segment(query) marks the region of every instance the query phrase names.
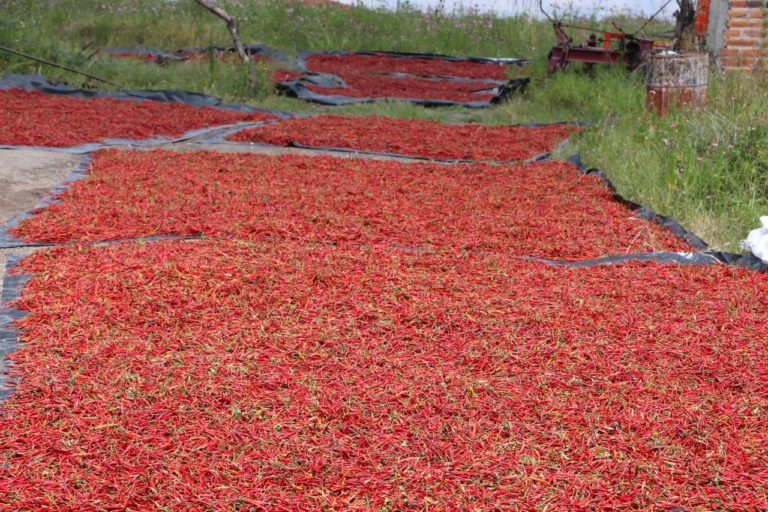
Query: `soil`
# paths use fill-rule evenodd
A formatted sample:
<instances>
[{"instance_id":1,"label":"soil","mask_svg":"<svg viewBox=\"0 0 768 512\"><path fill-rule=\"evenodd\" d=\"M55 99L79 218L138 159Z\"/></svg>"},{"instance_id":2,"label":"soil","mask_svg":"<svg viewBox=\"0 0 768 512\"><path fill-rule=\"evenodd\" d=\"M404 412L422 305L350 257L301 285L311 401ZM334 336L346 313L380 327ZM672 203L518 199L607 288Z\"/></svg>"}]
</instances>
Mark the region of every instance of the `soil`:
<instances>
[{"instance_id":1,"label":"soil","mask_svg":"<svg viewBox=\"0 0 768 512\"><path fill-rule=\"evenodd\" d=\"M79 163L82 159L81 155L63 153L40 150L18 150L0 150L0 227L17 215L34 207L42 197L49 193L53 187L62 182ZM25 253L25 250L13 249L0 249L0 289L5 275L7 257L11 254Z\"/></svg>"},{"instance_id":2,"label":"soil","mask_svg":"<svg viewBox=\"0 0 768 512\"><path fill-rule=\"evenodd\" d=\"M0 227L18 215L35 207L39 200L46 195L57 185L63 182L82 159L82 155L40 150L16 149L12 150L0 150ZM240 152L271 155L287 154L316 155L326 155L341 158L364 158L403 161L419 161L408 157L391 157L349 153L243 144L207 144L191 141L160 146L163 148L184 151L203 151ZM27 254L31 249L0 249L0 290L5 276L7 259L10 254ZM132 148L138 150L149 150L154 148Z\"/></svg>"}]
</instances>

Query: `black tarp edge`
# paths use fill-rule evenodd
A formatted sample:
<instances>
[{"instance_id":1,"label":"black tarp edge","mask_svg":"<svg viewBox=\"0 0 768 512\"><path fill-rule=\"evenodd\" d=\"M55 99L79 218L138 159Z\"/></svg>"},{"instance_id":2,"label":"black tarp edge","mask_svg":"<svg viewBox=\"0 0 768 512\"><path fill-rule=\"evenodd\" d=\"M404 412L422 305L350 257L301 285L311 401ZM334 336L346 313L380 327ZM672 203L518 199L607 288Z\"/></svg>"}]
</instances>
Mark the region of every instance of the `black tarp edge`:
<instances>
[{"instance_id":1,"label":"black tarp edge","mask_svg":"<svg viewBox=\"0 0 768 512\"><path fill-rule=\"evenodd\" d=\"M261 142L229 141L225 138L237 131L232 131L227 134L197 141L203 144L221 144L248 147L281 148L292 148L327 152L332 153L341 153L347 155L362 155L389 158L400 160L438 163L445 164L478 164L501 165L511 165L541 162L547 160L550 155L548 151L523 160L498 161L492 160L451 159L375 151L369 150L327 146L313 146L292 141L287 145L275 145Z\"/></svg>"},{"instance_id":2,"label":"black tarp edge","mask_svg":"<svg viewBox=\"0 0 768 512\"><path fill-rule=\"evenodd\" d=\"M344 79L336 75L323 73L308 73L303 74L301 77L294 80L322 87L335 88L345 88L349 86Z\"/></svg>"},{"instance_id":3,"label":"black tarp edge","mask_svg":"<svg viewBox=\"0 0 768 512\"><path fill-rule=\"evenodd\" d=\"M134 147L154 147L184 142L194 138L208 136L214 137L216 133L223 131L234 133L240 130L257 127L274 122L272 121L248 122L247 121L228 125L220 125L191 130L176 138L155 137L150 139L137 140L129 139L106 139L101 142L87 143L71 146L62 147L48 146L34 146L0 145L0 149L29 149L74 154L80 154L91 153L103 149L125 146Z\"/></svg>"},{"instance_id":4,"label":"black tarp edge","mask_svg":"<svg viewBox=\"0 0 768 512\"><path fill-rule=\"evenodd\" d=\"M768 272L768 265L752 254L741 254L718 251L710 251L707 243L697 235L685 228L675 220L657 213L649 207L638 204L623 197L617 190L606 173L596 168L586 169L577 153L566 160L577 167L578 172L582 174L597 177L611 192L615 200L626 207L635 214L638 218L655 223L671 232L676 236L707 256L715 259L721 263L736 266L747 268L761 272Z\"/></svg>"},{"instance_id":5,"label":"black tarp edge","mask_svg":"<svg viewBox=\"0 0 768 512\"><path fill-rule=\"evenodd\" d=\"M673 234L699 251L705 251L709 248L707 243L698 236L684 228L684 227L672 219L657 213L652 209L629 200L620 195L608 176L605 172L595 168L586 169L578 154L567 158L567 161L577 167L578 172L582 174L596 177L601 180L606 187L611 191L615 200L626 207L635 214L638 218L652 222L657 224L673 233Z\"/></svg>"},{"instance_id":6,"label":"black tarp edge","mask_svg":"<svg viewBox=\"0 0 768 512\"><path fill-rule=\"evenodd\" d=\"M544 152L522 160L508 160L504 161L492 160L452 159L395 153L361 149L330 146L316 146L304 144L293 140L287 145L278 145L261 142L235 141L229 141L225 138L251 127L232 129L212 134L212 136L198 141L200 143L242 145L271 148L293 148L342 153L347 154L360 154L393 158L442 163L471 163L494 164L515 164L541 162L550 158L551 152ZM564 125L583 126L583 121L557 121L548 123L520 123L509 125L499 125L505 127L539 128ZM306 115L301 117L308 119L323 117L325 113L315 115ZM277 120L260 123L260 126L279 123L281 121Z\"/></svg>"},{"instance_id":7,"label":"black tarp edge","mask_svg":"<svg viewBox=\"0 0 768 512\"><path fill-rule=\"evenodd\" d=\"M161 62L166 62L162 59L167 59L171 61L181 61L186 60L185 54L192 53L204 55L210 50L229 53L235 53L236 49L232 47L217 46L213 46L209 48L203 47L185 47L174 51L157 49L142 47L110 47L100 50L109 56L116 55L145 55L157 58L156 63ZM263 44L253 43L243 45L245 52L250 55L265 56L277 62L292 66L295 66L295 61L282 51Z\"/></svg>"},{"instance_id":8,"label":"black tarp edge","mask_svg":"<svg viewBox=\"0 0 768 512\"><path fill-rule=\"evenodd\" d=\"M615 265L629 262L644 261L649 261L662 264L700 265L705 266L719 264L740 267L765 273L768 272L768 266L753 255L743 255L711 251L702 252L667 252L633 253L622 255L607 256L588 260L569 261L527 256L521 259L542 263L549 265L582 268L597 266Z\"/></svg>"},{"instance_id":9,"label":"black tarp edge","mask_svg":"<svg viewBox=\"0 0 768 512\"><path fill-rule=\"evenodd\" d=\"M3 225L0 225L0 249L24 247L30 245L26 242L15 237L9 230L17 226L24 220L32 216L34 211L45 208L58 201L57 196L64 192L68 188L69 184L86 177L92 160L92 155L88 153L83 156L80 162L69 174L62 182L56 185L42 198L38 202L34 207L13 217Z\"/></svg>"},{"instance_id":10,"label":"black tarp edge","mask_svg":"<svg viewBox=\"0 0 768 512\"><path fill-rule=\"evenodd\" d=\"M389 73L380 75L383 77L400 79L407 78L416 78L436 82L452 82L473 83L477 85L479 90L491 90L506 84L509 80L477 79L449 76L441 76L421 75L405 73ZM314 72L302 72L301 77L296 80L308 83L322 87L331 87L336 88L349 87L346 81L340 76L328 73Z\"/></svg>"},{"instance_id":11,"label":"black tarp edge","mask_svg":"<svg viewBox=\"0 0 768 512\"><path fill-rule=\"evenodd\" d=\"M484 85L488 85L493 87L497 87L505 84L508 80L469 78L456 76L440 75L428 75L408 73L399 72L389 73L382 75L391 78L415 78L438 82L451 82L474 83L479 86Z\"/></svg>"},{"instance_id":12,"label":"black tarp edge","mask_svg":"<svg viewBox=\"0 0 768 512\"><path fill-rule=\"evenodd\" d=\"M441 60L451 62L469 62L491 64L496 64L508 66L523 66L529 64L529 59L513 57L507 58L483 57L468 56L460 57L452 56L441 54L409 52L375 51L347 51L340 50L336 51L301 51L297 52L297 67L302 71L307 71L306 64L306 58L313 55L336 55L340 56L349 55L354 55L375 56L380 55L398 58L411 59L419 58L420 59Z\"/></svg>"},{"instance_id":13,"label":"black tarp edge","mask_svg":"<svg viewBox=\"0 0 768 512\"><path fill-rule=\"evenodd\" d=\"M370 150L363 150L348 148L331 146L327 147L307 145L297 142L291 141L289 147L293 147L303 149L307 149L354 154L358 154L415 160L426 162L445 163L484 163L480 161L460 159L451 159L435 157L428 157L396 153L381 152Z\"/></svg>"},{"instance_id":14,"label":"black tarp edge","mask_svg":"<svg viewBox=\"0 0 768 512\"><path fill-rule=\"evenodd\" d=\"M27 313L14 307L12 303L20 297L22 290L31 277L30 274L17 273L13 271L23 257L11 254L7 259L5 267L6 272L0 291L0 402L6 400L14 390L17 381L8 374L12 364L7 357L19 348L21 332L15 327L15 322L23 318Z\"/></svg>"},{"instance_id":15,"label":"black tarp edge","mask_svg":"<svg viewBox=\"0 0 768 512\"><path fill-rule=\"evenodd\" d=\"M659 263L689 264L692 265L709 265L722 263L718 258L711 254L704 252L677 253L673 252L650 252L648 253L632 253L621 255L615 255L602 257L586 260L560 260L541 257L529 256L523 257L524 260L542 263L549 265L582 268L596 266L613 265L627 262L640 261L651 261Z\"/></svg>"},{"instance_id":16,"label":"black tarp edge","mask_svg":"<svg viewBox=\"0 0 768 512\"><path fill-rule=\"evenodd\" d=\"M352 97L340 95L325 95L312 91L305 86L303 78L276 83L278 91L290 97L294 97L302 100L330 106L342 106L363 103L370 103L382 101L404 101L428 107L442 107L459 106L471 108L487 108L502 101L511 94L525 88L530 81L527 77L511 80L497 88L484 90L489 91L496 91L494 97L489 100L482 100L467 102L399 97Z\"/></svg>"},{"instance_id":17,"label":"black tarp edge","mask_svg":"<svg viewBox=\"0 0 768 512\"><path fill-rule=\"evenodd\" d=\"M486 108L491 106L491 101L465 102L465 103L441 100L432 100L416 99L396 97L384 97L380 98L366 97L352 97L337 95L324 95L316 93L307 88L301 80L291 80L278 83L276 87L278 91L290 97L294 97L302 100L329 106L341 106L364 103L371 103L379 101L401 101L413 103L429 107L456 106L462 106L472 108Z\"/></svg>"},{"instance_id":18,"label":"black tarp edge","mask_svg":"<svg viewBox=\"0 0 768 512\"><path fill-rule=\"evenodd\" d=\"M0 245L0 250L5 249L33 249L63 247L88 246L94 247L137 242L151 242L167 240L174 241L199 241L206 240L207 237L200 235L151 235L89 241L47 242L26 242L20 241L13 245Z\"/></svg>"},{"instance_id":19,"label":"black tarp edge","mask_svg":"<svg viewBox=\"0 0 768 512\"><path fill-rule=\"evenodd\" d=\"M296 67L296 61L285 52L267 45L258 43L250 43L244 44L244 48L247 54L252 55L266 56L276 62L282 63L292 67ZM236 48L230 47L226 50L232 53L236 52Z\"/></svg>"},{"instance_id":20,"label":"black tarp edge","mask_svg":"<svg viewBox=\"0 0 768 512\"><path fill-rule=\"evenodd\" d=\"M204 137L193 142L204 144L223 144L240 145L240 141L230 141L226 140L226 137L247 129L261 127L279 122L279 120L270 120L256 123L251 126L241 126L221 127L217 130L212 130ZM270 147L275 147L277 146L272 146L266 145Z\"/></svg>"},{"instance_id":21,"label":"black tarp edge","mask_svg":"<svg viewBox=\"0 0 768 512\"><path fill-rule=\"evenodd\" d=\"M23 75L7 73L0 80L0 90L15 88L52 94L81 98L108 98L135 101L141 101L146 100L181 104L190 106L214 108L247 113L261 113L270 114L282 118L290 118L292 114L272 109L265 109L237 103L226 103L221 99L200 93L178 90L130 90L111 92L90 91L52 83L40 75Z\"/></svg>"}]
</instances>

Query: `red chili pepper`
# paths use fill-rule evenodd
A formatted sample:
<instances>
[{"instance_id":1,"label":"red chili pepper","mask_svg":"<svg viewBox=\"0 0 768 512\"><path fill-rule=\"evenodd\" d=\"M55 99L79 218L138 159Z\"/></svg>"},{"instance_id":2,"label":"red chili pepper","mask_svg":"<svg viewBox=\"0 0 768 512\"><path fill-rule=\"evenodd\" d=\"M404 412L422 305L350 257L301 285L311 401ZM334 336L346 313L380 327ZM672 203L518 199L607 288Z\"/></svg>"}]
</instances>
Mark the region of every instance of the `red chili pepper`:
<instances>
[{"instance_id":1,"label":"red chili pepper","mask_svg":"<svg viewBox=\"0 0 768 512\"><path fill-rule=\"evenodd\" d=\"M230 124L242 121L258 121L274 119L273 115L262 113L247 113L153 101L132 101L105 98L83 99L12 89L0 91L0 144L60 147L76 145L89 142L98 142L108 139L127 139L140 140L161 136L170 137L179 136L190 130L212 126Z\"/></svg>"},{"instance_id":2,"label":"red chili pepper","mask_svg":"<svg viewBox=\"0 0 768 512\"><path fill-rule=\"evenodd\" d=\"M323 147L335 147L441 159L515 161L526 160L553 150L556 144L578 130L576 126L561 124L532 128L520 126L488 126L473 124L447 124L431 121L407 119L396 119L378 116L350 116L324 115L315 117L291 119L257 128L244 130L230 136L227 140L255 142L286 146L296 143L306 146Z\"/></svg>"},{"instance_id":3,"label":"red chili pepper","mask_svg":"<svg viewBox=\"0 0 768 512\"><path fill-rule=\"evenodd\" d=\"M313 72L335 74L345 78L351 74L363 73L369 75L379 75L397 73L401 73L425 76L461 77L466 78L505 80L507 67L502 64L465 61L454 61L413 57L406 58L384 55L371 55L349 54L342 55L324 54L311 54L306 59L306 68Z\"/></svg>"},{"instance_id":4,"label":"red chili pepper","mask_svg":"<svg viewBox=\"0 0 768 512\"><path fill-rule=\"evenodd\" d=\"M165 234L256 239L271 237L316 241L394 244L409 247L487 251L558 258L579 259L631 252L690 250L689 246L658 225L634 218L596 178L578 174L569 163L555 162L527 165L439 164L297 156L267 156L205 152L184 153L158 150L148 152L105 150L95 154L88 179L75 182L54 204L21 223L13 232L31 242L94 241Z\"/></svg>"},{"instance_id":5,"label":"red chili pepper","mask_svg":"<svg viewBox=\"0 0 768 512\"><path fill-rule=\"evenodd\" d=\"M13 354L12 374L20 379L16 393L4 405L0 428L0 503L13 510L105 508L135 509L402 510L411 508L437 510L667 510L760 510L768 507L766 471L768 460L768 353L765 297L768 277L736 268L639 264L581 269L555 268L488 253L407 254L398 249L232 240L186 243L118 244L106 247L70 247L36 254L22 265L34 275L17 306L30 313L22 322L24 347Z\"/></svg>"},{"instance_id":6,"label":"red chili pepper","mask_svg":"<svg viewBox=\"0 0 768 512\"><path fill-rule=\"evenodd\" d=\"M309 83L304 85L310 90L318 94L329 96L336 95L354 97L422 99L461 102L488 101L495 97L493 90L494 85L475 82L466 82L446 80L433 80L425 78L403 77L390 77L382 75L373 75L356 71L350 71L339 76L346 82L347 87L325 87Z\"/></svg>"},{"instance_id":7,"label":"red chili pepper","mask_svg":"<svg viewBox=\"0 0 768 512\"><path fill-rule=\"evenodd\" d=\"M385 55L363 55L355 54L337 55L316 54L306 57L306 67L309 72L334 74L344 80L346 87L324 87L309 83L304 85L310 90L321 95L338 95L356 98L364 97L439 100L458 102L489 101L496 95L492 89L506 79L507 66L502 64L464 61L454 61L413 57L404 58ZM462 78L477 79L473 81L451 80L451 78ZM395 77L391 74L413 75ZM287 74L289 79L296 78Z\"/></svg>"}]
</instances>

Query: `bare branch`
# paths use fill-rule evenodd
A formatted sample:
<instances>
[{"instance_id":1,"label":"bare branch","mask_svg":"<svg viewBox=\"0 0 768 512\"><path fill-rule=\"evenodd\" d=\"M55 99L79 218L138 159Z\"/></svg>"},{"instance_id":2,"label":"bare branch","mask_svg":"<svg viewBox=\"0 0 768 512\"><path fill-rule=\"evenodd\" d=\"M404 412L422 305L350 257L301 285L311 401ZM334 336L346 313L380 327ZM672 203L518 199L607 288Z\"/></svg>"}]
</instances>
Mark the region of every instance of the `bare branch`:
<instances>
[{"instance_id":1,"label":"bare branch","mask_svg":"<svg viewBox=\"0 0 768 512\"><path fill-rule=\"evenodd\" d=\"M253 89L256 90L258 84L256 72L252 61L246 52L241 40L239 34L234 18L230 15L214 1L210 0L196 0L196 2L216 16L225 21L227 29L230 34L236 50L240 58L249 70L249 75Z\"/></svg>"}]
</instances>

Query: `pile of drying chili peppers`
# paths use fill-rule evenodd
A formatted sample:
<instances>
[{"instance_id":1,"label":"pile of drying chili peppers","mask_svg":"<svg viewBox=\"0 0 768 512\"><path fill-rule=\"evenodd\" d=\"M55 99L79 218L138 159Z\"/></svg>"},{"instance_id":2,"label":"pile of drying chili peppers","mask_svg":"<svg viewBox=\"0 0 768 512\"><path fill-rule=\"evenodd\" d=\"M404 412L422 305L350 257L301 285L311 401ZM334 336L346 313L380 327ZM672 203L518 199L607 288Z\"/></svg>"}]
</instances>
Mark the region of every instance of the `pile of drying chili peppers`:
<instances>
[{"instance_id":1,"label":"pile of drying chili peppers","mask_svg":"<svg viewBox=\"0 0 768 512\"><path fill-rule=\"evenodd\" d=\"M459 102L489 101L494 98L496 94L493 90L493 86L485 83L441 80L413 77L393 77L355 72L346 74L342 76L348 87L326 87L310 83L304 84L308 89L318 94L329 96L343 96L355 98L391 98L437 100Z\"/></svg>"},{"instance_id":2,"label":"pile of drying chili peppers","mask_svg":"<svg viewBox=\"0 0 768 512\"><path fill-rule=\"evenodd\" d=\"M621 253L691 249L660 226L634 218L596 178L578 174L569 163L551 162L527 166L470 164L403 163L390 161L297 156L268 156L206 152L183 153L163 150L144 152L105 150L95 154L88 179L77 181L60 196L60 202L38 212L13 231L16 235L35 242L95 241L155 235L199 235L255 239L273 237L312 241L392 244L422 249L455 249L501 251L513 254L578 259Z\"/></svg>"},{"instance_id":3,"label":"pile of drying chili peppers","mask_svg":"<svg viewBox=\"0 0 768 512\"><path fill-rule=\"evenodd\" d=\"M498 94L494 88L505 81L507 65L488 62L475 62L468 60L453 61L446 59L376 54L369 55L355 54L327 54L319 53L305 56L305 69L309 72L335 75L345 81L346 87L327 87L308 82L302 84L309 90L322 96L341 96L353 98L392 98L470 103L491 101ZM294 75L286 75L293 79Z\"/></svg>"},{"instance_id":4,"label":"pile of drying chili peppers","mask_svg":"<svg viewBox=\"0 0 768 512\"><path fill-rule=\"evenodd\" d=\"M460 60L454 61L435 58L423 58L408 56L397 56L382 54L365 55L361 54L331 54L316 53L308 55L305 59L305 67L313 72L333 74L344 78L350 74L363 73L370 75L383 75L396 73L409 74L419 76L444 77L458 77L476 79L486 79L502 81L506 79L507 66L490 62L475 62L467 60Z\"/></svg>"},{"instance_id":5,"label":"pile of drying chili peppers","mask_svg":"<svg viewBox=\"0 0 768 512\"><path fill-rule=\"evenodd\" d=\"M14 510L64 509L351 510L671 510L765 510L768 506L768 369L766 276L726 267L713 268L641 264L583 269L553 268L486 253L412 255L396 249L339 247L286 242L220 242L125 244L94 248L71 247L34 255L23 267L35 274L18 306L30 313L20 324L26 346L12 356L19 384L0 421L0 502Z\"/></svg>"},{"instance_id":6,"label":"pile of drying chili peppers","mask_svg":"<svg viewBox=\"0 0 768 512\"><path fill-rule=\"evenodd\" d=\"M17 270L33 275L14 306L28 315L15 324L24 346L9 357L17 388L0 413L0 505L10 510L419 510L768 510L768 304L768 276L728 266L699 267L642 263L586 268L552 267L520 258L582 259L619 253L690 249L662 227L634 218L599 181L560 161L519 165L407 163L394 161L200 152L103 150L94 154L88 178L72 184L55 203L24 220L13 232L29 241L67 243L162 235L206 235L204 240L67 245L29 256ZM440 127L434 123L334 116L295 121L238 136L246 140L336 146L445 158L519 159L568 135L569 127L521 128ZM458 153L441 143L450 130L453 145L500 146Z\"/></svg>"},{"instance_id":7,"label":"pile of drying chili peppers","mask_svg":"<svg viewBox=\"0 0 768 512\"><path fill-rule=\"evenodd\" d=\"M331 147L432 158L466 160L517 161L526 160L551 151L555 145L578 129L573 126L558 124L533 128L521 126L491 126L472 124L447 124L431 121L408 119L397 119L379 116L350 116L327 115L308 118L296 118L252 129L246 129L230 136L227 140L265 143L282 146L298 145L314 147Z\"/></svg>"},{"instance_id":8,"label":"pile of drying chili peppers","mask_svg":"<svg viewBox=\"0 0 768 512\"><path fill-rule=\"evenodd\" d=\"M0 144L59 147L72 146L89 142L100 142L106 139L124 139L139 140L157 137L177 137L190 130L245 121L260 121L275 117L265 113L246 113L154 101L133 101L106 98L84 99L14 89L0 90Z\"/></svg>"}]
</instances>

